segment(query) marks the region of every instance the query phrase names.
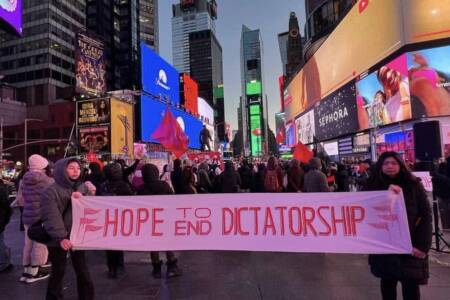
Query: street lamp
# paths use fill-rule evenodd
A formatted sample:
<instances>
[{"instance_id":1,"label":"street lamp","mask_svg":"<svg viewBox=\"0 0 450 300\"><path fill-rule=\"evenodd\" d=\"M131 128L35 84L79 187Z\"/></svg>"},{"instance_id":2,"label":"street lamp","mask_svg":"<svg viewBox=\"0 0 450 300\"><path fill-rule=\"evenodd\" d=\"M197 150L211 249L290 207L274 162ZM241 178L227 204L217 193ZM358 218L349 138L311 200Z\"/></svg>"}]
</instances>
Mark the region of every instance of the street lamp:
<instances>
[{"instance_id":1,"label":"street lamp","mask_svg":"<svg viewBox=\"0 0 450 300\"><path fill-rule=\"evenodd\" d=\"M26 118L24 122L24 161L23 168L25 172L27 168L27 122L29 121L33 121L42 122L44 121L40 119Z\"/></svg>"}]
</instances>

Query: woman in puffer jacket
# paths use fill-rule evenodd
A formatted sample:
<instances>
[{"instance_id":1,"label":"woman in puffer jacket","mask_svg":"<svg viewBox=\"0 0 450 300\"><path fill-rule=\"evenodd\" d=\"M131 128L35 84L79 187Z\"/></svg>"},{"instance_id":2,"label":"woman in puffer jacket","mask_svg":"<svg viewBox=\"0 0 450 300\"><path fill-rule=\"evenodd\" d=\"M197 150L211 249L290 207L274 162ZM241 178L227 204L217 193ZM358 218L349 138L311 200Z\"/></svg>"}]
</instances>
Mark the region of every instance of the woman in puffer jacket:
<instances>
[{"instance_id":1,"label":"woman in puffer jacket","mask_svg":"<svg viewBox=\"0 0 450 300\"><path fill-rule=\"evenodd\" d=\"M365 190L371 191L380 190L391 190L396 193L403 192L413 250L411 254L369 255L369 262L371 271L376 277L380 278L381 292L383 300L389 300L396 299L398 282L402 284L403 299L412 300L420 299L420 292L419 285L427 284L429 276L428 251L430 250L432 237L432 221L430 205L423 187L419 179L412 175L412 174L398 154L394 152L385 152L380 157L366 185Z\"/></svg>"},{"instance_id":2,"label":"woman in puffer jacket","mask_svg":"<svg viewBox=\"0 0 450 300\"><path fill-rule=\"evenodd\" d=\"M28 238L27 232L31 225L32 225L41 219L41 212L40 197L44 190L51 185L54 181L50 176L50 169L49 162L42 156L35 154L29 157L28 161L29 171L25 173L21 182L22 195L24 202L24 207L22 217L25 230L25 238L22 261L24 269L23 273L19 280L20 282L33 283L49 277L49 274L43 271L42 268L47 262L48 256L48 251L46 245L34 241Z\"/></svg>"}]
</instances>

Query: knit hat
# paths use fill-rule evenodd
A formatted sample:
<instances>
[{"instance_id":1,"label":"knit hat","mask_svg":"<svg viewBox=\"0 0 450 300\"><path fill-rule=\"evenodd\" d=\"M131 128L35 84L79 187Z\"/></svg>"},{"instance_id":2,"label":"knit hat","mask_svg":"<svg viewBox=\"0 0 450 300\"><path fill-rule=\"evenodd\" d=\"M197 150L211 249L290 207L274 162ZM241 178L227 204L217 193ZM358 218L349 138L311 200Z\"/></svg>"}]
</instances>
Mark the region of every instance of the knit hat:
<instances>
[{"instance_id":1,"label":"knit hat","mask_svg":"<svg viewBox=\"0 0 450 300\"><path fill-rule=\"evenodd\" d=\"M47 160L43 157L37 154L34 154L30 156L28 160L30 170L41 170L45 169L48 165L49 164Z\"/></svg>"}]
</instances>

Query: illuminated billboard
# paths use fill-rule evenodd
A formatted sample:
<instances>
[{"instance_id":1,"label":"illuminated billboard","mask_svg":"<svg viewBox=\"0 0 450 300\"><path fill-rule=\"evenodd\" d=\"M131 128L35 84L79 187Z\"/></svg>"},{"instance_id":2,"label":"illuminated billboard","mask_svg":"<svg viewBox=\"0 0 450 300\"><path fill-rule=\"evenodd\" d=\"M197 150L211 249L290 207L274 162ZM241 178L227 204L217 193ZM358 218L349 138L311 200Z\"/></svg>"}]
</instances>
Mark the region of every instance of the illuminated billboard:
<instances>
[{"instance_id":1,"label":"illuminated billboard","mask_svg":"<svg viewBox=\"0 0 450 300\"><path fill-rule=\"evenodd\" d=\"M422 117L427 117L443 115L450 115L450 46L444 46L411 52L407 54L407 62L410 84L410 88L412 99L412 106L413 116L417 118Z\"/></svg>"},{"instance_id":2,"label":"illuminated billboard","mask_svg":"<svg viewBox=\"0 0 450 300\"><path fill-rule=\"evenodd\" d=\"M411 119L412 115L411 110L411 102L408 78L407 61L407 55L403 54L364 78L360 80L356 83L357 89L357 104L364 106L367 116L368 124L362 127L370 128Z\"/></svg>"},{"instance_id":3,"label":"illuminated billboard","mask_svg":"<svg viewBox=\"0 0 450 300\"><path fill-rule=\"evenodd\" d=\"M75 104L77 104L77 126L86 126L100 124L105 124L110 123L110 106L109 99L105 98L96 99L83 101L79 101Z\"/></svg>"},{"instance_id":4,"label":"illuminated billboard","mask_svg":"<svg viewBox=\"0 0 450 300\"><path fill-rule=\"evenodd\" d=\"M367 1L363 10L359 9L359 5L355 5L333 31L300 71L287 86L285 96L285 104L286 120L291 121L305 111L311 108L314 104L365 72L384 59L407 44L446 38L450 37L450 6L447 0L410 0L404 1L378 0L376 1Z\"/></svg>"},{"instance_id":5,"label":"illuminated billboard","mask_svg":"<svg viewBox=\"0 0 450 300\"><path fill-rule=\"evenodd\" d=\"M81 152L84 153L95 152L93 153L109 152L109 148L110 144L109 139L109 126L97 126L93 127L85 127L79 128L79 134L78 134Z\"/></svg>"},{"instance_id":6,"label":"illuminated billboard","mask_svg":"<svg viewBox=\"0 0 450 300\"><path fill-rule=\"evenodd\" d=\"M253 95L261 95L262 91L261 81L253 81L246 84L246 95L250 96Z\"/></svg>"},{"instance_id":7,"label":"illuminated billboard","mask_svg":"<svg viewBox=\"0 0 450 300\"><path fill-rule=\"evenodd\" d=\"M306 113L300 117L295 121L297 134L297 141L302 143L303 144L309 144L314 142L315 131L315 127L314 110L310 110L310 111Z\"/></svg>"},{"instance_id":8,"label":"illuminated billboard","mask_svg":"<svg viewBox=\"0 0 450 300\"><path fill-rule=\"evenodd\" d=\"M249 109L250 131L250 140L251 156L258 156L262 155L262 131L261 124L262 126L261 117L261 108L259 104L250 105Z\"/></svg>"},{"instance_id":9,"label":"illuminated billboard","mask_svg":"<svg viewBox=\"0 0 450 300\"><path fill-rule=\"evenodd\" d=\"M168 105L160 101L153 99L149 96L143 95L141 98L141 140L145 142L159 143L151 137L162 121L167 106ZM189 148L200 149L200 141L199 136L202 129L202 122L196 118L183 111L172 108L171 111L189 139Z\"/></svg>"},{"instance_id":10,"label":"illuminated billboard","mask_svg":"<svg viewBox=\"0 0 450 300\"><path fill-rule=\"evenodd\" d=\"M182 98L185 109L189 112L194 115L198 114L198 85L196 81L192 79L189 75L188 75L184 73L180 75L180 86L182 94Z\"/></svg>"},{"instance_id":11,"label":"illuminated billboard","mask_svg":"<svg viewBox=\"0 0 450 300\"><path fill-rule=\"evenodd\" d=\"M133 152L134 140L134 122L133 105L130 103L113 98L112 98L110 102L111 106L111 154L117 155L121 155L129 158L133 157L134 151Z\"/></svg>"},{"instance_id":12,"label":"illuminated billboard","mask_svg":"<svg viewBox=\"0 0 450 300\"><path fill-rule=\"evenodd\" d=\"M2 21L6 23L6 25L14 29L18 34L22 34L22 0L0 0L0 26Z\"/></svg>"},{"instance_id":13,"label":"illuminated billboard","mask_svg":"<svg viewBox=\"0 0 450 300\"><path fill-rule=\"evenodd\" d=\"M83 94L87 94L98 95L103 94L106 90L106 83L105 79L106 69L104 54L104 43L90 37L83 33L78 33L76 37L75 63L76 65L76 92Z\"/></svg>"},{"instance_id":14,"label":"illuminated billboard","mask_svg":"<svg viewBox=\"0 0 450 300\"><path fill-rule=\"evenodd\" d=\"M168 63L151 49L150 47L143 43L141 43L141 63L142 83L142 87L144 91L160 99L165 102L169 101L173 104L180 104L179 87L179 74L173 66Z\"/></svg>"}]
</instances>

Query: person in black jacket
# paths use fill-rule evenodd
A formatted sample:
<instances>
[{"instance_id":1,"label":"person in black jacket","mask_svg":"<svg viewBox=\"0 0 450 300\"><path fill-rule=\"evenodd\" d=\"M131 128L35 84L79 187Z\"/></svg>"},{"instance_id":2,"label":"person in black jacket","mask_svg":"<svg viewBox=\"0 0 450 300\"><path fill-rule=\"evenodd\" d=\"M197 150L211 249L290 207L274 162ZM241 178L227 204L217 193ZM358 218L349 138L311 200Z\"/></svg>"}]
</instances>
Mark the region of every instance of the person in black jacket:
<instances>
[{"instance_id":1,"label":"person in black jacket","mask_svg":"<svg viewBox=\"0 0 450 300\"><path fill-rule=\"evenodd\" d=\"M5 246L4 239L4 232L7 224L9 223L12 212L10 205L8 191L7 187L4 183L2 179L0 179L0 272L6 272L12 268L10 261L10 249Z\"/></svg>"},{"instance_id":2,"label":"person in black jacket","mask_svg":"<svg viewBox=\"0 0 450 300\"><path fill-rule=\"evenodd\" d=\"M129 196L134 194L129 184L123 179L122 168L120 164L116 163L113 163L108 165L104 168L104 172L106 180L101 186L96 195L103 196ZM114 251L108 250L106 252L108 271L108 276L111 278L117 278L118 269L124 266L124 251Z\"/></svg>"},{"instance_id":3,"label":"person in black jacket","mask_svg":"<svg viewBox=\"0 0 450 300\"><path fill-rule=\"evenodd\" d=\"M159 171L156 165L150 164L145 164L142 168L142 176L144 184L138 191L138 195L169 195L173 194L173 191L167 182L163 181L159 179ZM181 275L181 271L177 265L177 259L172 251L166 251L167 267L167 277L173 277ZM153 251L155 252L151 252L151 259L153 267L153 271L152 274L154 278L161 278L161 268L162 262L159 258L159 252Z\"/></svg>"},{"instance_id":4,"label":"person in black jacket","mask_svg":"<svg viewBox=\"0 0 450 300\"><path fill-rule=\"evenodd\" d=\"M87 182L83 183L81 176L81 162L75 158L60 159L55 165L54 172L54 180L56 181L41 194L41 219L44 227L51 239L47 244L49 252L49 257L52 264L51 273L47 289L46 300L62 299L63 281L67 259L67 252L71 250L73 245L69 239L72 223L72 213L71 198L78 198L82 195L95 195L95 188L92 184ZM75 271L77 282L77 286L79 299L94 299L94 287L88 270L84 251L70 251L70 257Z\"/></svg>"},{"instance_id":5,"label":"person in black jacket","mask_svg":"<svg viewBox=\"0 0 450 300\"><path fill-rule=\"evenodd\" d=\"M366 185L365 190L371 191L376 190L391 190L396 193L403 191L404 199L407 212L408 222L413 249L411 255L369 255L369 262L371 271L375 276L381 279L381 292L384 300L396 299L396 287L399 281L402 285L403 298L410 300L420 299L420 292L419 285L428 283L429 271L428 258L427 254L431 246L432 232L431 220L432 221L430 205L425 192L424 188L419 179L412 175L412 174L398 154L394 152L385 152L380 157Z\"/></svg>"},{"instance_id":6,"label":"person in black jacket","mask_svg":"<svg viewBox=\"0 0 450 300\"><path fill-rule=\"evenodd\" d=\"M182 194L182 185L183 187L182 180L182 173L181 160L179 159L175 159L173 163L174 165L173 171L171 173L171 180L172 184L175 194Z\"/></svg>"},{"instance_id":7,"label":"person in black jacket","mask_svg":"<svg viewBox=\"0 0 450 300\"><path fill-rule=\"evenodd\" d=\"M97 191L100 190L101 185L106 181L105 177L101 169L101 166L96 162L91 162L89 165L90 174L86 177L86 180L92 182L92 185L93 183L97 190Z\"/></svg>"},{"instance_id":8,"label":"person in black jacket","mask_svg":"<svg viewBox=\"0 0 450 300\"><path fill-rule=\"evenodd\" d=\"M240 191L243 192L250 192L250 190L252 182L252 171L251 167L250 167L247 159L244 159L240 168L239 166L238 172L240 176L241 180Z\"/></svg>"}]
</instances>

